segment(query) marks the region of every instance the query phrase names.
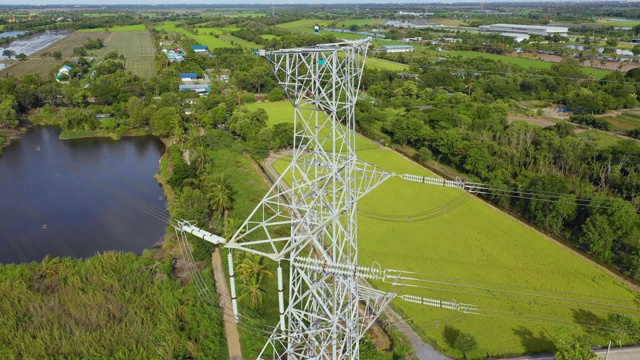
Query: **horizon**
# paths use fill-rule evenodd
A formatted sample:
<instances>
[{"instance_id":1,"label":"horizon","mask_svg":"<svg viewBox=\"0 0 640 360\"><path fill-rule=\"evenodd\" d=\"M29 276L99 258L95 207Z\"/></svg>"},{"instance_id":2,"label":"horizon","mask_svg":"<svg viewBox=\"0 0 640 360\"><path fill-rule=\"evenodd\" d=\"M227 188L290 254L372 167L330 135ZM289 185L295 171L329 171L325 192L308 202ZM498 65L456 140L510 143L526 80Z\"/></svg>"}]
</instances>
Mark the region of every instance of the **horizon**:
<instances>
[{"instance_id":1,"label":"horizon","mask_svg":"<svg viewBox=\"0 0 640 360\"><path fill-rule=\"evenodd\" d=\"M111 0L108 4L104 4L104 0L50 0L46 1L38 0L28 0L24 1L19 5L15 4L15 0L0 0L0 6L6 6L18 8L26 6L99 6L109 7L113 6L142 5L159 6L157 5L182 6L205 6L228 5L249 6L272 5L314 5L318 4L307 0L270 1L268 0L217 0L214 2L203 0ZM484 5L500 3L570 3L618 3L621 1L613 0L560 0L554 1L534 0L530 1L524 0L494 0L489 2L474 0L459 0L455 1L429 0L405 2L398 1L376 0L351 0L347 1L337 0L326 0L321 5L329 4L334 5L356 5L365 4L378 5L385 4L404 5L409 6L427 4L441 4L452 5L460 3L473 4L475 3ZM626 1L626 4L640 2L640 0Z\"/></svg>"}]
</instances>

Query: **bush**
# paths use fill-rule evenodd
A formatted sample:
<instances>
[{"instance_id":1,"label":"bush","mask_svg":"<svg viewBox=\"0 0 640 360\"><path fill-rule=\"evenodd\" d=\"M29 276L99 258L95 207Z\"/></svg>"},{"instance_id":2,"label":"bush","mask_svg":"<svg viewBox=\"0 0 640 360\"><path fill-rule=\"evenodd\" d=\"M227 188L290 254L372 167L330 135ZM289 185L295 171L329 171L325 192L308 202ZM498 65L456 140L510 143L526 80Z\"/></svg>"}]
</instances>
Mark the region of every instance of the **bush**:
<instances>
[{"instance_id":1,"label":"bush","mask_svg":"<svg viewBox=\"0 0 640 360\"><path fill-rule=\"evenodd\" d=\"M585 125L598 129L608 131L612 130L612 125L604 119L596 117L590 114L584 115L573 115L569 118L572 122L580 124Z\"/></svg>"}]
</instances>

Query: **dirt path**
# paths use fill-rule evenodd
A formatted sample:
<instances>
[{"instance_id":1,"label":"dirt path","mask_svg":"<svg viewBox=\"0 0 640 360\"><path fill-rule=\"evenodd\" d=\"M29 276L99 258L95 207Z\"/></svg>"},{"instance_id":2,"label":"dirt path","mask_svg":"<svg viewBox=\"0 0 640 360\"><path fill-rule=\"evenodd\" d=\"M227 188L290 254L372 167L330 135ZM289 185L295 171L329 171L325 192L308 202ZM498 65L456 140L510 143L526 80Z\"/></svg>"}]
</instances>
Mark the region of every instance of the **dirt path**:
<instances>
[{"instance_id":1,"label":"dirt path","mask_svg":"<svg viewBox=\"0 0 640 360\"><path fill-rule=\"evenodd\" d=\"M225 333L228 345L229 355L229 360L242 360L240 341L239 335L235 320L231 311L231 305L230 301L231 297L227 286L226 279L219 248L216 248L212 255L212 269L214 274L216 289L219 299L220 308L223 309L223 316Z\"/></svg>"}]
</instances>

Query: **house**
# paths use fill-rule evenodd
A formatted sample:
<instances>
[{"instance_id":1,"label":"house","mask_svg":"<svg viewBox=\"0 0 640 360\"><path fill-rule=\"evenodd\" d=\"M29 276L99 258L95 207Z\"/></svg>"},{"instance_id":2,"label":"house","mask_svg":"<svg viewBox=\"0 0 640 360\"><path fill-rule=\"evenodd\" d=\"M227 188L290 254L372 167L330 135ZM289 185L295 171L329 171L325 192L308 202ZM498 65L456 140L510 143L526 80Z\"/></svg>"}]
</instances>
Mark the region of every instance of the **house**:
<instances>
[{"instance_id":1,"label":"house","mask_svg":"<svg viewBox=\"0 0 640 360\"><path fill-rule=\"evenodd\" d=\"M230 76L225 74L223 75L216 75L216 79L224 83L228 83L230 79Z\"/></svg>"},{"instance_id":2,"label":"house","mask_svg":"<svg viewBox=\"0 0 640 360\"><path fill-rule=\"evenodd\" d=\"M100 122L103 122L105 118L106 119L110 117L111 117L112 114L110 113L97 113L99 114L95 114L95 118Z\"/></svg>"},{"instance_id":3,"label":"house","mask_svg":"<svg viewBox=\"0 0 640 360\"><path fill-rule=\"evenodd\" d=\"M192 105L196 103L198 99L196 98L186 98L184 102L188 104Z\"/></svg>"},{"instance_id":4,"label":"house","mask_svg":"<svg viewBox=\"0 0 640 360\"><path fill-rule=\"evenodd\" d=\"M204 95L204 94L209 92L210 90L210 85L208 84L183 84L179 85L179 92L192 91Z\"/></svg>"},{"instance_id":5,"label":"house","mask_svg":"<svg viewBox=\"0 0 640 360\"><path fill-rule=\"evenodd\" d=\"M60 82L66 79L67 80L71 77L70 74L70 70L72 70L72 67L67 65L63 65L58 71L57 75L55 77L56 81Z\"/></svg>"},{"instance_id":6,"label":"house","mask_svg":"<svg viewBox=\"0 0 640 360\"><path fill-rule=\"evenodd\" d=\"M402 38L401 41L404 42L420 42L424 39L421 37L412 37L410 38Z\"/></svg>"},{"instance_id":7,"label":"house","mask_svg":"<svg viewBox=\"0 0 640 360\"><path fill-rule=\"evenodd\" d=\"M413 46L409 45L384 45L386 46L382 46L381 51L384 52L388 53L407 52L413 52L414 50Z\"/></svg>"},{"instance_id":8,"label":"house","mask_svg":"<svg viewBox=\"0 0 640 360\"><path fill-rule=\"evenodd\" d=\"M197 81L198 77L198 74L196 73L181 73L183 74L179 74L179 76L182 82L192 82Z\"/></svg>"},{"instance_id":9,"label":"house","mask_svg":"<svg viewBox=\"0 0 640 360\"><path fill-rule=\"evenodd\" d=\"M195 46L191 46L191 48L194 52L202 54L208 52L208 50L207 46L197 45Z\"/></svg>"}]
</instances>

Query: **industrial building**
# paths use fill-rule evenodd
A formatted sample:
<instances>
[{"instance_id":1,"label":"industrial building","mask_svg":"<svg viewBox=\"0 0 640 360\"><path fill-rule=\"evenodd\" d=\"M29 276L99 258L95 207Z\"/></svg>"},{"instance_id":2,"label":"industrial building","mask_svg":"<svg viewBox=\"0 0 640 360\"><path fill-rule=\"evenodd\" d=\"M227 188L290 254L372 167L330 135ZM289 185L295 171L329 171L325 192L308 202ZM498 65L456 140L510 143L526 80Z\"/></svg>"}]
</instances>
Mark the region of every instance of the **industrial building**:
<instances>
[{"instance_id":1,"label":"industrial building","mask_svg":"<svg viewBox=\"0 0 640 360\"><path fill-rule=\"evenodd\" d=\"M387 45L381 47L381 51L388 53L403 52L413 52L414 50L413 46L407 45Z\"/></svg>"},{"instance_id":2,"label":"industrial building","mask_svg":"<svg viewBox=\"0 0 640 360\"><path fill-rule=\"evenodd\" d=\"M494 24L492 25L486 25L478 27L480 30L491 31L496 31L510 33L520 33L545 36L550 35L556 35L567 36L569 28L565 27L545 26L530 25L508 24Z\"/></svg>"}]
</instances>

